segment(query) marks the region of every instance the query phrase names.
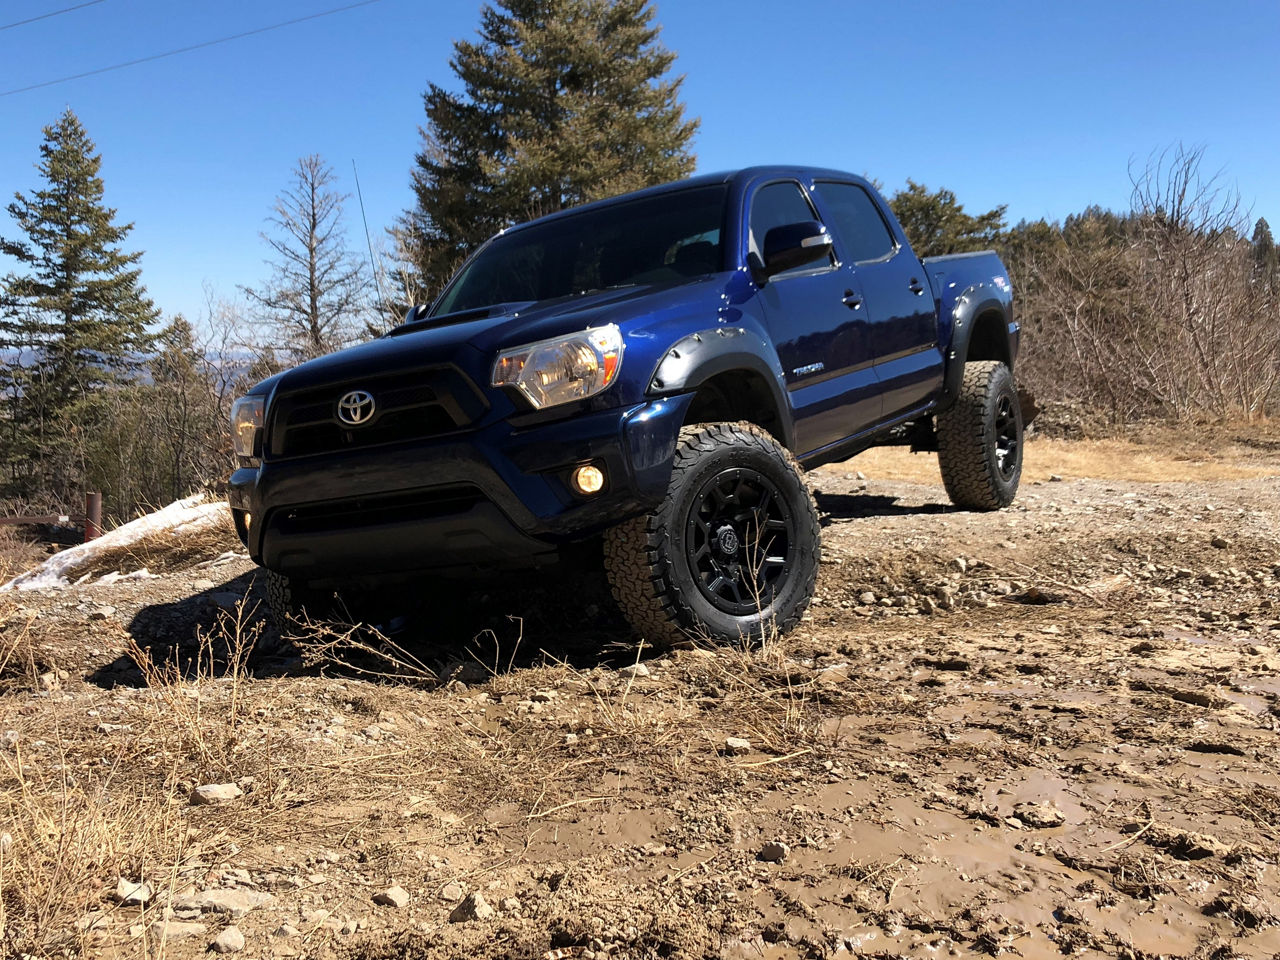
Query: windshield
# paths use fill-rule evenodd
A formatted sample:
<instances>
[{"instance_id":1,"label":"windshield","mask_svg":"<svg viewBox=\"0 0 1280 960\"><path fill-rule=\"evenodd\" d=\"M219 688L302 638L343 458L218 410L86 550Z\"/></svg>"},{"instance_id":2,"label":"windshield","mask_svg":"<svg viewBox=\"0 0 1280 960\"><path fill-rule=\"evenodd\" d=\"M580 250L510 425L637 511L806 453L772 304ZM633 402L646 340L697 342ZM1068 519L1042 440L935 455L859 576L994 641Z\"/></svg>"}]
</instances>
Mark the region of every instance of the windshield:
<instances>
[{"instance_id":1,"label":"windshield","mask_svg":"<svg viewBox=\"0 0 1280 960\"><path fill-rule=\"evenodd\" d=\"M600 208L530 226L493 239L460 272L431 311L437 315L481 308L495 304L545 300L627 285L673 282L722 270L722 232L728 188L727 184L675 191Z\"/></svg>"}]
</instances>

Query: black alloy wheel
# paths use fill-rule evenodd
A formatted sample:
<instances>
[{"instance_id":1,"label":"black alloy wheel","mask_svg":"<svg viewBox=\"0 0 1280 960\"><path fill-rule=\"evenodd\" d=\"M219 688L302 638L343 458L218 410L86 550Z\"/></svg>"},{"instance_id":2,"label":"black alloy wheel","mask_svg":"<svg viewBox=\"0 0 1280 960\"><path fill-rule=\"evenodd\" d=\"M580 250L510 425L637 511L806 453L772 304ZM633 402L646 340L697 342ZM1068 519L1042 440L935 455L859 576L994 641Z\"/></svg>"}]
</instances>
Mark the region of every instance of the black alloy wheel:
<instances>
[{"instance_id":1,"label":"black alloy wheel","mask_svg":"<svg viewBox=\"0 0 1280 960\"><path fill-rule=\"evenodd\" d=\"M734 616L744 616L769 606L789 572L791 546L795 537L794 522L776 485L760 472L747 468L730 468L711 477L693 497L684 543L690 568L695 572L700 590L716 608Z\"/></svg>"},{"instance_id":2,"label":"black alloy wheel","mask_svg":"<svg viewBox=\"0 0 1280 960\"><path fill-rule=\"evenodd\" d=\"M997 468L1001 478L1006 483L1012 479L1016 471L1020 470L1021 460L1019 447L1021 439L1021 422L1017 410L1017 398L1003 394L999 396L995 419L995 453Z\"/></svg>"}]
</instances>

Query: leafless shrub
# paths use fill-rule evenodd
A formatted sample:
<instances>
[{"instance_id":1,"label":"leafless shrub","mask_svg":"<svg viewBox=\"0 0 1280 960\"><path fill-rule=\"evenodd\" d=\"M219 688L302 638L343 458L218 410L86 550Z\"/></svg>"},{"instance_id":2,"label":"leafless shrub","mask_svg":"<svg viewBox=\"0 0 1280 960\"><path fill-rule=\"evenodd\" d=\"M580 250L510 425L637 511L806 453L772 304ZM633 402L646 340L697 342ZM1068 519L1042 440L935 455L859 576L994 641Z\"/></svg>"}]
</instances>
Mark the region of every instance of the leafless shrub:
<instances>
[{"instance_id":1,"label":"leafless shrub","mask_svg":"<svg viewBox=\"0 0 1280 960\"><path fill-rule=\"evenodd\" d=\"M1266 416L1280 400L1280 306L1274 284L1260 282L1245 215L1236 192L1225 184L1222 174L1202 171L1203 150L1178 146L1153 155L1143 167L1133 169L1132 211L1123 217L1096 209L1070 219L1059 231L1042 224L1026 228L1009 253L1009 265L1019 285L1019 310L1027 330L1026 349L1020 374L1040 397L1077 403L1116 422L1157 415L1177 420Z\"/></svg>"},{"instance_id":2,"label":"leafless shrub","mask_svg":"<svg viewBox=\"0 0 1280 960\"><path fill-rule=\"evenodd\" d=\"M148 700L155 721L169 729L164 748L177 767L200 781L234 779L244 775L249 744L241 736L250 660L264 628L264 621L256 616L256 605L245 599L230 611L223 611L212 628L198 630L196 657L185 662L174 656L159 663L130 637L127 652L139 669L152 695Z\"/></svg>"},{"instance_id":3,"label":"leafless shrub","mask_svg":"<svg viewBox=\"0 0 1280 960\"><path fill-rule=\"evenodd\" d=\"M304 663L310 666L335 666L360 678L377 682L390 681L432 687L439 682L437 674L414 654L369 625L317 620L304 617L293 622L289 637L300 649Z\"/></svg>"}]
</instances>

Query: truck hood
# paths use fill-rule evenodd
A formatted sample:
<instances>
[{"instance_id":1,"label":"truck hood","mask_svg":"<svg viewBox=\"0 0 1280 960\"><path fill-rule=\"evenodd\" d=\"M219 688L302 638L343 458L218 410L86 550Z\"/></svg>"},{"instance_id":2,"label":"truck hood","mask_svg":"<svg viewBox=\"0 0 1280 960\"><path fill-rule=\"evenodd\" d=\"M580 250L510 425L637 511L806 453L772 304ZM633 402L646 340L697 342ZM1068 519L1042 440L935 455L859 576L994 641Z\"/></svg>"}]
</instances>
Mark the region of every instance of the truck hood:
<instances>
[{"instance_id":1,"label":"truck hood","mask_svg":"<svg viewBox=\"0 0 1280 960\"><path fill-rule=\"evenodd\" d=\"M714 298L715 276L687 282L661 285L638 285L547 301L499 304L477 316L478 311L435 317L402 326L384 337L308 361L258 384L252 393L270 393L273 389L290 390L357 379L373 374L441 363L457 363L464 368L488 365L499 350L609 323L617 323L626 335L647 317L666 313Z\"/></svg>"}]
</instances>

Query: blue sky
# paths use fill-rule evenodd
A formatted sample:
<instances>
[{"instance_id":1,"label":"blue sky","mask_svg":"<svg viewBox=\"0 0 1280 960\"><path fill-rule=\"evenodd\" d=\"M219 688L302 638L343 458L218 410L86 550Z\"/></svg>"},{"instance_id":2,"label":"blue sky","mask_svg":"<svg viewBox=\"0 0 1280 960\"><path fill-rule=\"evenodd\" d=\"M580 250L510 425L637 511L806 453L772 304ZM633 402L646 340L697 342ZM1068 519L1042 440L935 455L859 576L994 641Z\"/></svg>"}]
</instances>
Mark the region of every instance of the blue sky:
<instances>
[{"instance_id":1,"label":"blue sky","mask_svg":"<svg viewBox=\"0 0 1280 960\"><path fill-rule=\"evenodd\" d=\"M824 0L787 4L771 0L658 0L664 43L678 53L687 109L703 121L694 146L702 172L764 162L810 162L866 173L893 189L912 179L952 189L970 210L1008 203L1010 219L1060 218L1093 202L1122 209L1129 200L1128 164L1178 140L1205 147L1207 167L1222 170L1254 212L1280 227L1280 1L1228 0L1213 4L1158 0L976 2ZM266 277L259 231L297 156L315 152L330 160L346 192L354 193L350 163L357 161L370 227L377 235L410 203L409 174L423 116L420 95L429 81L455 86L448 64L453 39L474 36L481 4L472 0L381 0L368 6L127 69L0 98L0 195L33 188L40 131L69 105L78 113L103 155L108 202L136 225L130 247L144 249L144 282L162 310L201 319L206 284L225 297ZM104 0L81 9L0 32L0 92L336 8L348 0ZM0 26L74 5L84 0L6 0L0 4ZM364 250L355 199L347 210L352 248ZM14 223L0 213L0 235L14 237Z\"/></svg>"}]
</instances>

